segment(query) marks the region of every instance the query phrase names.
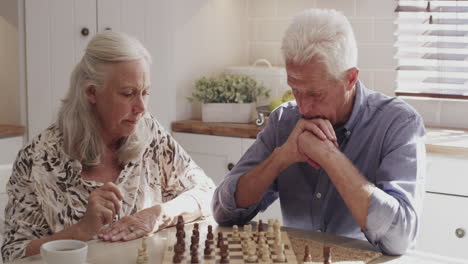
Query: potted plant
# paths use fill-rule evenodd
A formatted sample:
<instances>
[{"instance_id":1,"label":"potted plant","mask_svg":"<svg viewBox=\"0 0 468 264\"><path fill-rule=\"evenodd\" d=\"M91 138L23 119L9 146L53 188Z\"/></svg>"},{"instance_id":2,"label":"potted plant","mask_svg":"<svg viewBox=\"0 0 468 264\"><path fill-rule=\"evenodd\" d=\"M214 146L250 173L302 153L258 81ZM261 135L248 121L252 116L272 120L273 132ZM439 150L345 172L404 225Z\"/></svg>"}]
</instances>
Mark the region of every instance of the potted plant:
<instances>
[{"instance_id":1,"label":"potted plant","mask_svg":"<svg viewBox=\"0 0 468 264\"><path fill-rule=\"evenodd\" d=\"M226 75L210 78L203 77L197 80L192 95L189 99L199 101L202 105L202 122L221 122L248 123L252 120L253 112L255 108L255 103L259 97L263 96L268 97L270 90L258 84L256 80L249 76L243 75Z\"/></svg>"}]
</instances>

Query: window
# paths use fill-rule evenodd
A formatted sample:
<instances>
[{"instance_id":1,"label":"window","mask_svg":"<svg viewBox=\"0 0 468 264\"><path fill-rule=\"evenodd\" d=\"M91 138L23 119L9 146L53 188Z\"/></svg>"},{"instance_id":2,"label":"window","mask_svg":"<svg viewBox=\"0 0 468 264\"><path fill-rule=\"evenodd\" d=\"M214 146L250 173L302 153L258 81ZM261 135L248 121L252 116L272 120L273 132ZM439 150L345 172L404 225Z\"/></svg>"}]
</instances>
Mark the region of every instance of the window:
<instances>
[{"instance_id":1,"label":"window","mask_svg":"<svg viewBox=\"0 0 468 264\"><path fill-rule=\"evenodd\" d=\"M410 1L399 1L396 9L397 39L396 43L398 64L397 71L397 86L396 95L462 99L468 100L468 0L460 1L449 1L445 0L439 1L408 0Z\"/></svg>"}]
</instances>

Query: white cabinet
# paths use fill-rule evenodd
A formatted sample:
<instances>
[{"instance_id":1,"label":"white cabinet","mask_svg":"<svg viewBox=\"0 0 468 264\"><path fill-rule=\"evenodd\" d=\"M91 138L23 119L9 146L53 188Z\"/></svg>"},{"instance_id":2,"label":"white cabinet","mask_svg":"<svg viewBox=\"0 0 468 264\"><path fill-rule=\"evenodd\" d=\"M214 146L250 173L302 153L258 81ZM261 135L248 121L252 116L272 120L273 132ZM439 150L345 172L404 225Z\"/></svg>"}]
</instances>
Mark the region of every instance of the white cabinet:
<instances>
[{"instance_id":1,"label":"white cabinet","mask_svg":"<svg viewBox=\"0 0 468 264\"><path fill-rule=\"evenodd\" d=\"M468 216L468 182L468 162L466 158L452 157L444 155L428 153L427 164L426 194L424 200L420 233L417 244L416 250L456 258L468 259Z\"/></svg>"},{"instance_id":2,"label":"white cabinet","mask_svg":"<svg viewBox=\"0 0 468 264\"><path fill-rule=\"evenodd\" d=\"M86 46L89 41L96 33L108 29L127 33L139 39L149 51L153 58L153 64L151 68L152 89L151 93L158 96L150 96L150 110L166 128L175 117L175 90L171 86L170 67L173 63L174 32L172 24L174 8L172 1L156 0L50 0L46 1L24 0L26 77L28 127L28 138L30 139L49 126L56 118L59 107L69 87L69 81L72 69L83 55Z\"/></svg>"},{"instance_id":3,"label":"white cabinet","mask_svg":"<svg viewBox=\"0 0 468 264\"><path fill-rule=\"evenodd\" d=\"M190 155L194 160L205 172L208 176L212 178L217 186L229 172L229 168L237 163L241 157L255 141L254 139L245 138L229 137L205 135L189 133L184 133L176 132L172 134L177 141ZM266 222L267 219L277 219L282 223L281 216L280 204L278 200L273 204L264 212L257 215L254 220L262 219Z\"/></svg>"}]
</instances>

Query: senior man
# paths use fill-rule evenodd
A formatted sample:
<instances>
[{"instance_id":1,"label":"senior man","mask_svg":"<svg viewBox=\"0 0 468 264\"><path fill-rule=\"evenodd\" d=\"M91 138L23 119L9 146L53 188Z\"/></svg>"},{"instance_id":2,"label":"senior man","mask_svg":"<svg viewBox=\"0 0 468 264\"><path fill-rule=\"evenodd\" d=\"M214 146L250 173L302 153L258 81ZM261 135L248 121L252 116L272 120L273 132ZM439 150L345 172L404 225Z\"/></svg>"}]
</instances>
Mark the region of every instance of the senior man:
<instances>
[{"instance_id":1,"label":"senior man","mask_svg":"<svg viewBox=\"0 0 468 264\"><path fill-rule=\"evenodd\" d=\"M332 10L311 9L302 12L296 16L286 32L282 44L288 81L296 100L283 104L271 113L267 126L259 134L255 142L217 188L213 200L213 210L216 221L223 225L242 224L249 221L279 198L284 225L309 230L316 230L366 240L387 254L400 255L414 244L420 220L419 212L424 191L425 162L424 131L423 121L415 110L398 98L394 98L369 90L358 79L356 42L349 22L342 14Z\"/></svg>"}]
</instances>

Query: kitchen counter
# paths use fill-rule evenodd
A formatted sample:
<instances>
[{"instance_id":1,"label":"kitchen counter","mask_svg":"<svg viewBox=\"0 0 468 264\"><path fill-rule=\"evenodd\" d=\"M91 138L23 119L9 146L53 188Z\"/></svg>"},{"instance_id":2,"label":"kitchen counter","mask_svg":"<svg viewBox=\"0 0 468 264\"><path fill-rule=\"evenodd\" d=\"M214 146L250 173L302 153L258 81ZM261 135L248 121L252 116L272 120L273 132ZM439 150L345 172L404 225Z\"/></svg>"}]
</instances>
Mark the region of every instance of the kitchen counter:
<instances>
[{"instance_id":1,"label":"kitchen counter","mask_svg":"<svg viewBox=\"0 0 468 264\"><path fill-rule=\"evenodd\" d=\"M264 126L259 127L252 123L247 124L227 123L205 123L199 120L184 120L180 121L172 122L172 131L179 132L201 134L221 136L247 138L251 138L255 139L257 134L262 130ZM468 157L468 130L451 128L437 127L427 127L426 147L428 152L459 157Z\"/></svg>"},{"instance_id":2,"label":"kitchen counter","mask_svg":"<svg viewBox=\"0 0 468 264\"><path fill-rule=\"evenodd\" d=\"M0 124L0 139L3 138L19 136L21 136L24 134L25 130L26 129L22 126L16 125Z\"/></svg>"},{"instance_id":3,"label":"kitchen counter","mask_svg":"<svg viewBox=\"0 0 468 264\"><path fill-rule=\"evenodd\" d=\"M233 123L206 123L199 120L185 120L181 121L176 121L172 123L172 131L176 132L180 132L202 134L211 135L232 137L251 138L255 139L258 133L262 130L264 126L259 127L252 123L247 124Z\"/></svg>"}]
</instances>

